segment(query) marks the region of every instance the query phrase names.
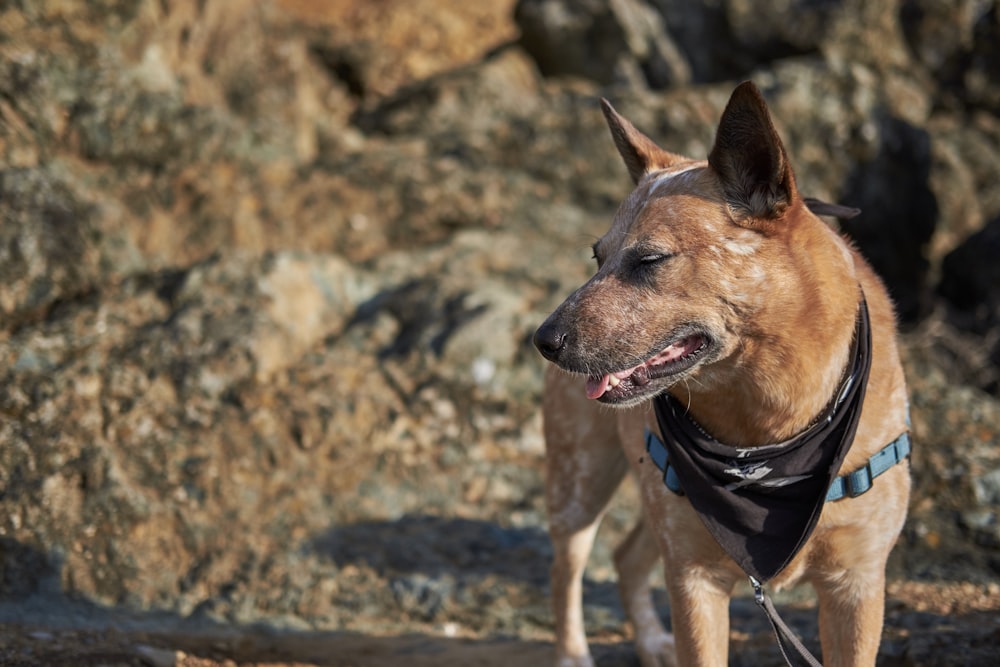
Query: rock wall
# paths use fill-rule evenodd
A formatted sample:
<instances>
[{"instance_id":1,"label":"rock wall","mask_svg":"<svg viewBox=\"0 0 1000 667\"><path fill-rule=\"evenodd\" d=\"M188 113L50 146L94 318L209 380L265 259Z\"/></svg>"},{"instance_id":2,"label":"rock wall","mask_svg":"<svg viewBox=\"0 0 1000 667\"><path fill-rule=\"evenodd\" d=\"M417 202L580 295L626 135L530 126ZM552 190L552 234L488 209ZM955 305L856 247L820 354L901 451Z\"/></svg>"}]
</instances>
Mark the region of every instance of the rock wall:
<instances>
[{"instance_id":1,"label":"rock wall","mask_svg":"<svg viewBox=\"0 0 1000 667\"><path fill-rule=\"evenodd\" d=\"M997 1L787 2L595 0L303 2L105 0L81 4L42 0L0 7L0 595L10 601L52 590L110 606L221 620L331 629L400 630L462 617L470 632L547 633L538 402L542 364L528 342L535 325L589 271L588 249L629 187L597 109L603 95L664 146L696 157L707 154L719 113L736 81L752 77L764 90L805 192L865 210L845 228L885 277L900 308L916 438L914 507L893 564L896 579L995 582L1000 576L1000 291L997 233L1000 224L999 13ZM612 513L612 533L629 522Z\"/></svg>"}]
</instances>

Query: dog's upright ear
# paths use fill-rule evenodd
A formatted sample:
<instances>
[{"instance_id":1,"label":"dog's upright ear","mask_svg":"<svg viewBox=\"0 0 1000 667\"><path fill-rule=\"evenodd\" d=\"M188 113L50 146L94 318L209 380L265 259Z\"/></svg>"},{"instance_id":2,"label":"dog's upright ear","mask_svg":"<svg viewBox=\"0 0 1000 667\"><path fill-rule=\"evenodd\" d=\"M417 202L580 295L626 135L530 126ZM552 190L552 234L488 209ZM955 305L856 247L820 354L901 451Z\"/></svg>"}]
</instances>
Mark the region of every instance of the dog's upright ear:
<instances>
[{"instance_id":1,"label":"dog's upright ear","mask_svg":"<svg viewBox=\"0 0 1000 667\"><path fill-rule=\"evenodd\" d=\"M735 89L721 118L714 146L708 158L710 167L718 174L727 200L738 222L750 226L761 225L780 216L791 204L797 196L794 176L782 143L774 127L764 99L758 88L751 81L745 81Z\"/></svg>"},{"instance_id":2,"label":"dog's upright ear","mask_svg":"<svg viewBox=\"0 0 1000 667\"><path fill-rule=\"evenodd\" d=\"M664 150L648 137L637 129L626 119L620 115L606 99L601 98L601 106L615 145L624 162L633 181L637 183L643 175L653 170L665 168L686 159Z\"/></svg>"}]
</instances>

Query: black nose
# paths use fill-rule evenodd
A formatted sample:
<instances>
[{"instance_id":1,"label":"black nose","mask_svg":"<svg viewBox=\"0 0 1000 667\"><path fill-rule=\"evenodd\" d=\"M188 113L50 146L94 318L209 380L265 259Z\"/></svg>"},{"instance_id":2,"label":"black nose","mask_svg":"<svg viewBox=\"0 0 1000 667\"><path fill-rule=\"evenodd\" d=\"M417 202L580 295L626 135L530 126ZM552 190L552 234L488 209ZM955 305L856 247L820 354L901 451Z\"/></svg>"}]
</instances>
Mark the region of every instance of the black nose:
<instances>
[{"instance_id":1,"label":"black nose","mask_svg":"<svg viewBox=\"0 0 1000 667\"><path fill-rule=\"evenodd\" d=\"M556 361L560 353L565 346L567 334L558 327L548 322L546 322L538 328L533 337L533 342L536 347L543 356L550 361Z\"/></svg>"}]
</instances>

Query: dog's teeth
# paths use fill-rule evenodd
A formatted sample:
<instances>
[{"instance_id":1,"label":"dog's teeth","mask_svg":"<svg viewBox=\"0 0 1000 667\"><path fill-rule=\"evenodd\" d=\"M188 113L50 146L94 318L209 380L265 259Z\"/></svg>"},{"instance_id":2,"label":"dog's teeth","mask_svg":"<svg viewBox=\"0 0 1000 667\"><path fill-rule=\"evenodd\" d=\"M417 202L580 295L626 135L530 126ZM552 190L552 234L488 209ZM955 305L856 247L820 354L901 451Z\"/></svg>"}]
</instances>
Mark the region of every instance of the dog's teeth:
<instances>
[{"instance_id":1,"label":"dog's teeth","mask_svg":"<svg viewBox=\"0 0 1000 667\"><path fill-rule=\"evenodd\" d=\"M614 375L609 376L608 384L610 388L615 388L620 384L621 380Z\"/></svg>"}]
</instances>

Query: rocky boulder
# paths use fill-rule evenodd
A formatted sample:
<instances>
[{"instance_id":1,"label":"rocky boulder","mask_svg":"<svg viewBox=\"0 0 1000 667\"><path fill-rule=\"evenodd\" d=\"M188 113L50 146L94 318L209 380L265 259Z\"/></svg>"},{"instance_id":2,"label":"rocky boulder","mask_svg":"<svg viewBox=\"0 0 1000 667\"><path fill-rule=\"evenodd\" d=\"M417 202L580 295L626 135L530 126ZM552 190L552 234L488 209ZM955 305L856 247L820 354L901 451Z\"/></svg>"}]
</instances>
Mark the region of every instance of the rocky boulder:
<instances>
[{"instance_id":1,"label":"rocky boulder","mask_svg":"<svg viewBox=\"0 0 1000 667\"><path fill-rule=\"evenodd\" d=\"M438 664L470 662L456 638L481 640L485 665L512 654L492 651L499 636L550 642L539 401L543 366L529 342L534 327L592 270L589 250L631 185L606 131L597 100L604 97L663 146L697 158L708 154L719 115L737 79L753 78L765 92L805 193L862 207L862 216L842 227L883 272L907 326L902 339L913 413L915 489L909 522L891 563L887 630L881 659L892 664L962 664L992 654L1000 573L997 248L1000 131L991 69L997 2L805 3L527 0L485 4L451 0L315 3L298 0L62 3L52 0L0 8L0 617L3 643L46 656L33 633L94 623L167 632L167 645L252 662L275 656L274 629L292 633L287 660L315 664L318 654L357 657L396 649ZM608 639L601 664L632 664L612 578L611 539L601 539L586 581L588 626ZM734 659L755 665L779 659L765 623L745 598L734 603ZM628 485L604 521L606 538L629 530L638 498ZM792 597L796 628L808 638L817 634L809 597ZM419 633L425 645L388 640Z\"/></svg>"}]
</instances>

